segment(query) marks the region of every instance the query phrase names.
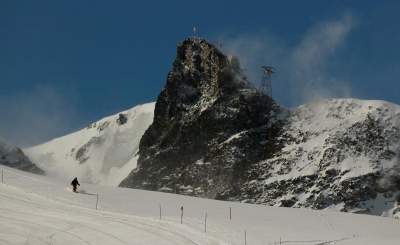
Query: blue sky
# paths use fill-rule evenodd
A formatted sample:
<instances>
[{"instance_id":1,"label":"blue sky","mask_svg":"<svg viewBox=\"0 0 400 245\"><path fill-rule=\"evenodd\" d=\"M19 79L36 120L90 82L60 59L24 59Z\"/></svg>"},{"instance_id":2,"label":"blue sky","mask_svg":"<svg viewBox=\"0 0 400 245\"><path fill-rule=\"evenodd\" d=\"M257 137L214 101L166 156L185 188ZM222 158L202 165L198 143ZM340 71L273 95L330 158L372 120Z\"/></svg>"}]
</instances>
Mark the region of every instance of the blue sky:
<instances>
[{"instance_id":1,"label":"blue sky","mask_svg":"<svg viewBox=\"0 0 400 245\"><path fill-rule=\"evenodd\" d=\"M3 116L0 125L0 136L13 143L24 146L35 144L85 126L90 122L141 103L154 101L162 88L174 58L177 44L191 33L193 25L197 26L201 36L215 43L221 43L223 51L239 56L250 79L256 84L259 79L259 66L263 64L274 65L278 71L274 79L273 92L276 100L286 106L294 106L319 97L355 97L369 99L382 99L400 104L398 76L400 76L400 30L397 25L400 21L400 1L185 1L45 1L1 0L0 8L0 109Z\"/></svg>"}]
</instances>

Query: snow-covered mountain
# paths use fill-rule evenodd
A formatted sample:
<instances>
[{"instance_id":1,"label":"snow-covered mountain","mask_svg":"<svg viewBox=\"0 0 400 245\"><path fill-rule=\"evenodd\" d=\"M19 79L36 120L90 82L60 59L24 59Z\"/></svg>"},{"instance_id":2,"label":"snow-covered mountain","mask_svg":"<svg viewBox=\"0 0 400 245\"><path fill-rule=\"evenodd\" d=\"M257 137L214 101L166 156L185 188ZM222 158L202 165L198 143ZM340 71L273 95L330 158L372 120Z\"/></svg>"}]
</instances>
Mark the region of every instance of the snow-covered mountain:
<instances>
[{"instance_id":1,"label":"snow-covered mountain","mask_svg":"<svg viewBox=\"0 0 400 245\"><path fill-rule=\"evenodd\" d=\"M147 103L102 119L89 125L88 127L73 133L24 150L28 156L50 175L54 175L69 180L72 176L76 176L86 182L117 186L136 166L139 141L145 131L151 123L153 119L154 103Z\"/></svg>"},{"instance_id":2,"label":"snow-covered mountain","mask_svg":"<svg viewBox=\"0 0 400 245\"><path fill-rule=\"evenodd\" d=\"M248 170L248 180L242 189L245 194L241 197L250 202L292 207L333 208L343 211L350 211L363 212L380 215L386 215L396 202L400 202L400 106L383 101L348 99L328 99L301 106L290 112L282 129L282 133L278 139L284 147L270 158L261 161L251 166Z\"/></svg>"},{"instance_id":3,"label":"snow-covered mountain","mask_svg":"<svg viewBox=\"0 0 400 245\"><path fill-rule=\"evenodd\" d=\"M24 153L21 149L15 146L5 143L5 141L0 139L0 164L3 165L26 171L33 172L31 173L43 174L43 171L34 164Z\"/></svg>"},{"instance_id":4,"label":"snow-covered mountain","mask_svg":"<svg viewBox=\"0 0 400 245\"><path fill-rule=\"evenodd\" d=\"M349 99L335 99L318 101L289 111L281 107L268 96L258 91L246 80L238 60L225 55L213 45L202 39L190 38L183 41L177 48L177 55L164 87L157 99L153 123L145 133L140 143L139 150L138 168L134 170L121 182L121 186L177 193L224 200L232 200L290 207L335 208L344 211L353 211L384 215L390 210L399 198L400 184L400 107L386 102Z\"/></svg>"},{"instance_id":5,"label":"snow-covered mountain","mask_svg":"<svg viewBox=\"0 0 400 245\"><path fill-rule=\"evenodd\" d=\"M168 192L218 199L291 207L308 207L318 209L333 209L351 212L362 212L379 215L391 215L390 211L400 200L400 106L382 101L347 99L330 99L317 101L292 109L283 108L268 96L258 91L247 81L237 59L226 56L213 45L202 39L190 38L178 45L177 55L165 86L158 97L157 102L143 105L101 120L77 132L26 150L28 156L49 174L69 179L74 175L87 182Z\"/></svg>"}]
</instances>

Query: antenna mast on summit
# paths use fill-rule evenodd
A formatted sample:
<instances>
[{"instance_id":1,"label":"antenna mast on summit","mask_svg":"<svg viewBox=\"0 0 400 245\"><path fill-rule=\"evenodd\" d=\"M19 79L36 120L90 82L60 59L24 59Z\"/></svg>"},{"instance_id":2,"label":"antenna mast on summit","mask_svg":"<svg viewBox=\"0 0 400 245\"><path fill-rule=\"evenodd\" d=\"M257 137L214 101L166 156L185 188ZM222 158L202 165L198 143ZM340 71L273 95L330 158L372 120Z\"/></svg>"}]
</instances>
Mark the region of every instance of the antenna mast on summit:
<instances>
[{"instance_id":1,"label":"antenna mast on summit","mask_svg":"<svg viewBox=\"0 0 400 245\"><path fill-rule=\"evenodd\" d=\"M196 26L193 26L193 36L196 37L196 34L197 30Z\"/></svg>"},{"instance_id":2,"label":"antenna mast on summit","mask_svg":"<svg viewBox=\"0 0 400 245\"><path fill-rule=\"evenodd\" d=\"M196 26L193 26L193 37L196 41L198 38L198 31Z\"/></svg>"},{"instance_id":3,"label":"antenna mast on summit","mask_svg":"<svg viewBox=\"0 0 400 245\"><path fill-rule=\"evenodd\" d=\"M265 94L271 97L272 99L272 74L276 73L275 72L275 68L271 66L262 66L262 73L263 71L262 78L260 87L260 91Z\"/></svg>"}]
</instances>

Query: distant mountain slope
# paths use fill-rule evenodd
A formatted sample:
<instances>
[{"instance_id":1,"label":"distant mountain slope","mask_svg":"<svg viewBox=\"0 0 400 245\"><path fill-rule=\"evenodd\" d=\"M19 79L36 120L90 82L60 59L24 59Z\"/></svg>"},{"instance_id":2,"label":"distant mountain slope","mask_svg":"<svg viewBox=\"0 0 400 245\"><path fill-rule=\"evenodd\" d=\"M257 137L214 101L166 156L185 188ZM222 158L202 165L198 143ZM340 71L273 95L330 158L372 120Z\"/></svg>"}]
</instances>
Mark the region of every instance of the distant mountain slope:
<instances>
[{"instance_id":1,"label":"distant mountain slope","mask_svg":"<svg viewBox=\"0 0 400 245\"><path fill-rule=\"evenodd\" d=\"M43 171L39 168L33 163L31 161L24 153L20 148L5 143L4 141L0 140L0 164L3 165L10 167L15 168L26 171L39 174L43 174Z\"/></svg>"},{"instance_id":2,"label":"distant mountain slope","mask_svg":"<svg viewBox=\"0 0 400 245\"><path fill-rule=\"evenodd\" d=\"M112 116L107 117L96 122L83 129L68 135L52 140L48 142L25 150L28 156L32 159L49 174L54 175L68 179L74 176L88 182L109 185L118 185L122 179L126 177L129 172L136 167L137 156L139 142L143 134L153 120L154 103L147 103L149 104L140 105Z\"/></svg>"}]
</instances>

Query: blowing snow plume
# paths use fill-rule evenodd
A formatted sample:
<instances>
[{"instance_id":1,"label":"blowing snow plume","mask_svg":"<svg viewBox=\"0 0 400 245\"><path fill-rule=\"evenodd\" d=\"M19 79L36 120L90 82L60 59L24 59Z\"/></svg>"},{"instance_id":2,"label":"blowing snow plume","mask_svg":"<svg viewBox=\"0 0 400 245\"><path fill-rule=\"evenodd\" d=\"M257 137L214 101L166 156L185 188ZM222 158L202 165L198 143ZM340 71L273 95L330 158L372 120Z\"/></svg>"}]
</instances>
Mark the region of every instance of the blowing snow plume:
<instances>
[{"instance_id":1,"label":"blowing snow plume","mask_svg":"<svg viewBox=\"0 0 400 245\"><path fill-rule=\"evenodd\" d=\"M347 38L353 29L355 25L354 17L350 14L345 14L338 18L320 23L315 24L304 33L298 42L294 45L286 43L282 39L275 35L269 33L257 34L241 34L237 36L229 37L220 37L223 42L222 48L226 53L233 54L239 57L244 68L251 81L258 87L261 76L261 71L260 67L263 65L271 65L277 68L278 71L274 78L273 86L275 89L274 97L278 97L279 100L290 105L296 105L304 102L321 98L334 97L349 97L351 93L349 82L336 77L335 74L328 69L332 62L339 48L345 44ZM286 92L289 88L289 94Z\"/></svg>"},{"instance_id":2,"label":"blowing snow plume","mask_svg":"<svg viewBox=\"0 0 400 245\"><path fill-rule=\"evenodd\" d=\"M61 135L67 132L71 129L71 124L75 119L74 100L73 96L65 96L66 90L61 93L60 89L45 85L35 87L29 91L25 91L17 93L10 93L0 97L0 110L2 113L2 117L8 120L0 120L0 135L9 143L23 147L29 146L43 142L57 135Z\"/></svg>"}]
</instances>

